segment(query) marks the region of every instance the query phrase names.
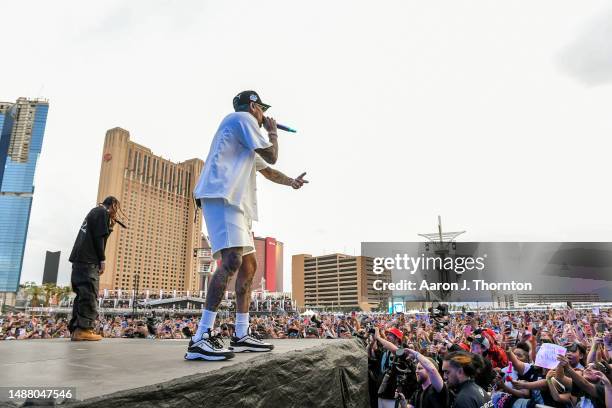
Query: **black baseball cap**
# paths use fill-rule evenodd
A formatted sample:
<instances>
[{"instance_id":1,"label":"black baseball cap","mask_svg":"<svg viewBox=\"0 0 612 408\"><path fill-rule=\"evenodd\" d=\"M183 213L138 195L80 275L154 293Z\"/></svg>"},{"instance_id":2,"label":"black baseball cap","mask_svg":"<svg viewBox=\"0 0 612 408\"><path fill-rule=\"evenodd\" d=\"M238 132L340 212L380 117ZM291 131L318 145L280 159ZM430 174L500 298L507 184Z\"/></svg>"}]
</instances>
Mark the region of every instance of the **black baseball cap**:
<instances>
[{"instance_id":1,"label":"black baseball cap","mask_svg":"<svg viewBox=\"0 0 612 408\"><path fill-rule=\"evenodd\" d=\"M251 90L247 90L240 93L233 98L233 105L235 112L240 105L246 105L252 102L257 104L261 106L265 112L269 107L270 109L270 105L263 103L257 92Z\"/></svg>"}]
</instances>

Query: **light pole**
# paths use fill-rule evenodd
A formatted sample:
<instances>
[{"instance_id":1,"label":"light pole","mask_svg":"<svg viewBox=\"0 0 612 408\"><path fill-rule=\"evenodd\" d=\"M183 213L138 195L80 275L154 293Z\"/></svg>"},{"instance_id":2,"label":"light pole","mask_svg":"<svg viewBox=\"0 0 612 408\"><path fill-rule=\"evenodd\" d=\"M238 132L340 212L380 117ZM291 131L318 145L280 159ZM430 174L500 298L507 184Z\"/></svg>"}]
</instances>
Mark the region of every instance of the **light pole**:
<instances>
[{"instance_id":1,"label":"light pole","mask_svg":"<svg viewBox=\"0 0 612 408\"><path fill-rule=\"evenodd\" d=\"M456 246L455 239L467 231L447 232L442 231L441 216L438 216L438 233L417 234L420 236L425 238L429 241L425 243L425 251L429 251L430 244L433 245L434 252L442 261L444 264L444 259L448 257L452 249L454 251ZM444 268L436 268L438 273L438 277L441 283L450 283L449 271ZM439 291L439 301L446 301L450 296L450 290L442 290ZM427 289L425 295L427 304L431 301L429 288ZM455 274L455 279L459 279L460 275Z\"/></svg>"},{"instance_id":2,"label":"light pole","mask_svg":"<svg viewBox=\"0 0 612 408\"><path fill-rule=\"evenodd\" d=\"M135 272L134 277L134 288L133 293L132 304L133 318L137 317L136 316L137 308L137 295L139 288L139 274Z\"/></svg>"}]
</instances>

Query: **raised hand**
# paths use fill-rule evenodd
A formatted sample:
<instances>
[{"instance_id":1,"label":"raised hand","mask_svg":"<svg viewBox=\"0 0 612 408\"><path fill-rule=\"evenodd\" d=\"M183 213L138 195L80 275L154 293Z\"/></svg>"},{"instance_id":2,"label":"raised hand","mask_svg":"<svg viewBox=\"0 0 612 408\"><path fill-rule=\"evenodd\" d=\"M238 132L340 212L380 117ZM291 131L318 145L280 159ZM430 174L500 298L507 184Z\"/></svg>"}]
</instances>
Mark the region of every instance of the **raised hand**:
<instances>
[{"instance_id":1,"label":"raised hand","mask_svg":"<svg viewBox=\"0 0 612 408\"><path fill-rule=\"evenodd\" d=\"M309 181L305 180L304 177L306 174L306 172L303 173L292 181L291 183L291 187L295 189L298 189L302 187L304 183L309 183Z\"/></svg>"},{"instance_id":2,"label":"raised hand","mask_svg":"<svg viewBox=\"0 0 612 408\"><path fill-rule=\"evenodd\" d=\"M276 134L277 130L277 125L275 119L271 117L264 117L263 125L267 132L269 133Z\"/></svg>"},{"instance_id":3,"label":"raised hand","mask_svg":"<svg viewBox=\"0 0 612 408\"><path fill-rule=\"evenodd\" d=\"M611 383L609 378L603 373L599 371L594 371L594 374L604 385L605 386L609 387L612 386L612 383Z\"/></svg>"},{"instance_id":4,"label":"raised hand","mask_svg":"<svg viewBox=\"0 0 612 408\"><path fill-rule=\"evenodd\" d=\"M563 355L557 355L557 359L559 362L558 367L563 369L568 366L569 366L569 361L567 357Z\"/></svg>"}]
</instances>

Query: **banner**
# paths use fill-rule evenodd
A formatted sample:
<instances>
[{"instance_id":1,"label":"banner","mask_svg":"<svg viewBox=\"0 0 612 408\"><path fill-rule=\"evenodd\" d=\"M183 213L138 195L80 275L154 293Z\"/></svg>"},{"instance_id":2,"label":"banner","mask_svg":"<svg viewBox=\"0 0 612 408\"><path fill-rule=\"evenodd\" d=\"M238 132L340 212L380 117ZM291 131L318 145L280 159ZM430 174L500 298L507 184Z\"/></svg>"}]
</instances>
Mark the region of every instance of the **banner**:
<instances>
[{"instance_id":1,"label":"banner","mask_svg":"<svg viewBox=\"0 0 612 408\"><path fill-rule=\"evenodd\" d=\"M372 259L372 271L376 278L370 284L375 292L401 298L405 301L497 302L509 305L563 302L599 302L612 301L612 243L578 243L558 242L554 243L514 242L363 242L361 248L362 255Z\"/></svg>"},{"instance_id":2,"label":"banner","mask_svg":"<svg viewBox=\"0 0 612 408\"><path fill-rule=\"evenodd\" d=\"M563 347L552 343L543 343L538 351L536 355L535 365L539 367L550 369L556 368L558 364L557 355L565 355L567 350Z\"/></svg>"}]
</instances>

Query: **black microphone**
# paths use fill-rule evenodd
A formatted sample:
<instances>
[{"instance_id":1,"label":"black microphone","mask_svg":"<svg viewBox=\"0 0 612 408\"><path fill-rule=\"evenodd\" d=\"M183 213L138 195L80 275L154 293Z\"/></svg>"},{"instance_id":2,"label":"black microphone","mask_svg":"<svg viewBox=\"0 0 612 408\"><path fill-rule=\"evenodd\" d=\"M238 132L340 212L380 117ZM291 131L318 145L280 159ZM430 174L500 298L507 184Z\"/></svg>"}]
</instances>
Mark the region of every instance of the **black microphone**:
<instances>
[{"instance_id":1,"label":"black microphone","mask_svg":"<svg viewBox=\"0 0 612 408\"><path fill-rule=\"evenodd\" d=\"M293 133L295 133L298 131L294 129L284 125L277 123L277 128L281 130Z\"/></svg>"},{"instance_id":2,"label":"black microphone","mask_svg":"<svg viewBox=\"0 0 612 408\"><path fill-rule=\"evenodd\" d=\"M284 125L277 123L276 125L278 130L279 129L288 132L295 133L298 131L294 129L285 125Z\"/></svg>"}]
</instances>

